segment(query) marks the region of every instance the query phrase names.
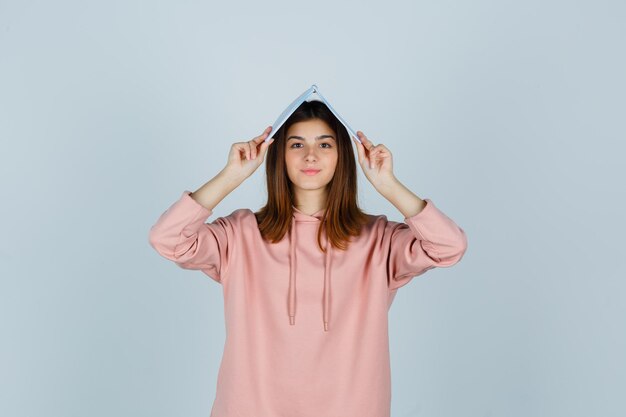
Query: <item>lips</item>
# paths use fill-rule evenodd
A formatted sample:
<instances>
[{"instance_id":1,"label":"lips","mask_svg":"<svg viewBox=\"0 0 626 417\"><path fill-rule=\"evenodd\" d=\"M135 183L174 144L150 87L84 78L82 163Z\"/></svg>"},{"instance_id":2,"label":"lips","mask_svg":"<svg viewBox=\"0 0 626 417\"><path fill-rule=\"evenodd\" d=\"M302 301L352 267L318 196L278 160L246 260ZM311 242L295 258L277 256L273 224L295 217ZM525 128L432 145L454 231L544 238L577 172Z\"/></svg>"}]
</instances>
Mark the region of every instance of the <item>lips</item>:
<instances>
[{"instance_id":1,"label":"lips","mask_svg":"<svg viewBox=\"0 0 626 417\"><path fill-rule=\"evenodd\" d=\"M312 169L309 169L305 170L301 170L307 175L314 175L321 171L319 170Z\"/></svg>"}]
</instances>

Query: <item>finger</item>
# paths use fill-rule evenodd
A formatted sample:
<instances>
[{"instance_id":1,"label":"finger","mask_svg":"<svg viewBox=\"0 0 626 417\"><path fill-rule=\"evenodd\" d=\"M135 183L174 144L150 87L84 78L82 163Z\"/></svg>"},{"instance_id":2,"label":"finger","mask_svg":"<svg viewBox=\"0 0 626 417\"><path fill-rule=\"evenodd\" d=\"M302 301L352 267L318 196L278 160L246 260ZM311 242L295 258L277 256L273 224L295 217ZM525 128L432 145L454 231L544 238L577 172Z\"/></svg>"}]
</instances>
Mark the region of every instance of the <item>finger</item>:
<instances>
[{"instance_id":1,"label":"finger","mask_svg":"<svg viewBox=\"0 0 626 417\"><path fill-rule=\"evenodd\" d=\"M369 150L373 144L372 143L362 131L358 131L357 134L361 133L360 134L359 136L362 141L363 145Z\"/></svg>"},{"instance_id":2,"label":"finger","mask_svg":"<svg viewBox=\"0 0 626 417\"><path fill-rule=\"evenodd\" d=\"M359 161L360 164L364 159L364 149L362 143L361 143L357 140L353 138L355 142L357 149L357 150Z\"/></svg>"},{"instance_id":3,"label":"finger","mask_svg":"<svg viewBox=\"0 0 626 417\"><path fill-rule=\"evenodd\" d=\"M387 151L388 149L384 144L380 144L376 146L381 149L383 151Z\"/></svg>"},{"instance_id":4,"label":"finger","mask_svg":"<svg viewBox=\"0 0 626 417\"><path fill-rule=\"evenodd\" d=\"M388 151L383 149L383 150L376 152L374 157L376 162L378 161L382 161L382 160L391 158L391 153Z\"/></svg>"},{"instance_id":5,"label":"finger","mask_svg":"<svg viewBox=\"0 0 626 417\"><path fill-rule=\"evenodd\" d=\"M375 157L375 156L379 151L379 149L375 146L371 146L373 147L369 148L369 157L371 161L374 161Z\"/></svg>"},{"instance_id":6,"label":"finger","mask_svg":"<svg viewBox=\"0 0 626 417\"><path fill-rule=\"evenodd\" d=\"M371 169L375 166L376 162L375 156L372 154L370 154L369 163L370 169Z\"/></svg>"},{"instance_id":7,"label":"finger","mask_svg":"<svg viewBox=\"0 0 626 417\"><path fill-rule=\"evenodd\" d=\"M264 159L267 149L271 144L274 140L272 137L271 139L261 145L261 149L260 154L261 159Z\"/></svg>"},{"instance_id":8,"label":"finger","mask_svg":"<svg viewBox=\"0 0 626 417\"><path fill-rule=\"evenodd\" d=\"M259 143L265 140L270 132L271 130L271 126L268 126L263 132L262 134L254 138L253 140L255 143Z\"/></svg>"},{"instance_id":9,"label":"finger","mask_svg":"<svg viewBox=\"0 0 626 417\"><path fill-rule=\"evenodd\" d=\"M377 153L376 158L379 159L384 159L389 157L390 155L389 153L380 151L382 152Z\"/></svg>"},{"instance_id":10,"label":"finger","mask_svg":"<svg viewBox=\"0 0 626 417\"><path fill-rule=\"evenodd\" d=\"M362 144L364 152L364 154L366 158L370 156L372 151L374 148L373 143L367 139L367 138L361 131L362 139Z\"/></svg>"},{"instance_id":11,"label":"finger","mask_svg":"<svg viewBox=\"0 0 626 417\"><path fill-rule=\"evenodd\" d=\"M270 142L265 140L272 129L272 126L267 126L269 127L266 127L262 134L247 142L249 143L251 147L251 151L250 152L252 156L252 159L256 159L257 153L257 149L259 145L268 142Z\"/></svg>"},{"instance_id":12,"label":"finger","mask_svg":"<svg viewBox=\"0 0 626 417\"><path fill-rule=\"evenodd\" d=\"M370 148L370 152L377 153L389 153L389 150L382 144L380 144Z\"/></svg>"},{"instance_id":13,"label":"finger","mask_svg":"<svg viewBox=\"0 0 626 417\"><path fill-rule=\"evenodd\" d=\"M257 147L255 143L251 143L251 153L252 159L256 159L257 153Z\"/></svg>"},{"instance_id":14,"label":"finger","mask_svg":"<svg viewBox=\"0 0 626 417\"><path fill-rule=\"evenodd\" d=\"M258 155L258 151L257 146L253 143L251 143L251 158L252 160L256 159L257 155Z\"/></svg>"},{"instance_id":15,"label":"finger","mask_svg":"<svg viewBox=\"0 0 626 417\"><path fill-rule=\"evenodd\" d=\"M256 153L254 157L254 159L263 160L263 155L265 152L265 148L267 148L267 142L263 142L260 147L258 151Z\"/></svg>"},{"instance_id":16,"label":"finger","mask_svg":"<svg viewBox=\"0 0 626 417\"><path fill-rule=\"evenodd\" d=\"M373 157L374 162L377 163L378 161L383 159L387 157L387 156L384 152L380 151L378 152L376 152Z\"/></svg>"},{"instance_id":17,"label":"finger","mask_svg":"<svg viewBox=\"0 0 626 417\"><path fill-rule=\"evenodd\" d=\"M370 150L370 168L372 168L377 164L379 156L380 156L381 152L380 148L376 147L373 147L374 150Z\"/></svg>"},{"instance_id":18,"label":"finger","mask_svg":"<svg viewBox=\"0 0 626 417\"><path fill-rule=\"evenodd\" d=\"M390 152L382 145L377 145L374 150L372 154L378 156L382 156L390 154Z\"/></svg>"},{"instance_id":19,"label":"finger","mask_svg":"<svg viewBox=\"0 0 626 417\"><path fill-rule=\"evenodd\" d=\"M391 155L391 153L388 148L381 144L382 145L378 145L379 147L379 155L383 157L387 157Z\"/></svg>"},{"instance_id":20,"label":"finger","mask_svg":"<svg viewBox=\"0 0 626 417\"><path fill-rule=\"evenodd\" d=\"M242 143L241 150L243 154L243 159L246 160L248 159L248 151L249 147L247 142L243 142L245 143Z\"/></svg>"},{"instance_id":21,"label":"finger","mask_svg":"<svg viewBox=\"0 0 626 417\"><path fill-rule=\"evenodd\" d=\"M237 150L238 156L240 160L244 160L246 159L246 155L245 148L243 144L237 146Z\"/></svg>"},{"instance_id":22,"label":"finger","mask_svg":"<svg viewBox=\"0 0 626 417\"><path fill-rule=\"evenodd\" d=\"M364 145L362 144L360 144L360 153L361 159L360 161L364 166L368 164L369 162L369 157L366 149Z\"/></svg>"}]
</instances>

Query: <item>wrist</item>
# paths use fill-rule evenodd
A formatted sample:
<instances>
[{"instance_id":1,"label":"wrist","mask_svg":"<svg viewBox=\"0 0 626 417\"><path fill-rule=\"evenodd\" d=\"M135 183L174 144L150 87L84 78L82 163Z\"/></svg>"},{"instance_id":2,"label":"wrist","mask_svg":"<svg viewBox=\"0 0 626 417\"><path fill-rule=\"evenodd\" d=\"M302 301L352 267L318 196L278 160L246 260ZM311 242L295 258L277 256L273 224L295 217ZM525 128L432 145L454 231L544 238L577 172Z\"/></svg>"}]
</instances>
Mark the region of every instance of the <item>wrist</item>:
<instances>
[{"instance_id":1,"label":"wrist","mask_svg":"<svg viewBox=\"0 0 626 417\"><path fill-rule=\"evenodd\" d=\"M224 184L230 189L233 190L239 186L239 185L245 181L246 177L236 173L226 168L218 173L219 180Z\"/></svg>"},{"instance_id":2,"label":"wrist","mask_svg":"<svg viewBox=\"0 0 626 417\"><path fill-rule=\"evenodd\" d=\"M392 175L392 176L385 178L380 179L376 184L374 184L375 188L384 196L388 195L393 194L395 189L396 190L403 185L400 182L396 177Z\"/></svg>"}]
</instances>

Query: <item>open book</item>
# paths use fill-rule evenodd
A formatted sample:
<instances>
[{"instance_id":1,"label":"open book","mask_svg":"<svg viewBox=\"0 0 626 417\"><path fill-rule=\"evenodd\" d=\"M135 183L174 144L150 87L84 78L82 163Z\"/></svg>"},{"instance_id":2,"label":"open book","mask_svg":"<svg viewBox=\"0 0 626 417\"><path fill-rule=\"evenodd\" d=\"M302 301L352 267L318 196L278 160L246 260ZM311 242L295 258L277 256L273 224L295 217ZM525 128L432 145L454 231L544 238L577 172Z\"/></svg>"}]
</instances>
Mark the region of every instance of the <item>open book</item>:
<instances>
[{"instance_id":1,"label":"open book","mask_svg":"<svg viewBox=\"0 0 626 417\"><path fill-rule=\"evenodd\" d=\"M352 134L357 141L361 142L356 133L334 109L326 99L321 94L318 87L314 84L305 91L292 102L281 114L272 126L271 132L265 140L268 141L278 130L298 107L315 92L322 102L326 104L326 105L337 118L346 128L350 134Z\"/></svg>"}]
</instances>

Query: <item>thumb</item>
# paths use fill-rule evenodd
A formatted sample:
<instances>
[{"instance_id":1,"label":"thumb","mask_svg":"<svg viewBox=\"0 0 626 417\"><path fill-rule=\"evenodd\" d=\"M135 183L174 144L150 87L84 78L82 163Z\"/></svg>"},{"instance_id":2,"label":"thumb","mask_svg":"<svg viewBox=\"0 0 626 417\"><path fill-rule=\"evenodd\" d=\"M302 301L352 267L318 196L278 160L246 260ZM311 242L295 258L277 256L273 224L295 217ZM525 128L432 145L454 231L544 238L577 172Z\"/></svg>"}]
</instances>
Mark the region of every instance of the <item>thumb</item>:
<instances>
[{"instance_id":1,"label":"thumb","mask_svg":"<svg viewBox=\"0 0 626 417\"><path fill-rule=\"evenodd\" d=\"M355 144L356 145L359 158L360 161L364 160L365 158L363 145L357 140L353 137Z\"/></svg>"},{"instance_id":2,"label":"thumb","mask_svg":"<svg viewBox=\"0 0 626 417\"><path fill-rule=\"evenodd\" d=\"M272 138L267 141L264 141L261 145L260 154L261 152L261 162L264 159L267 149L274 140L274 138Z\"/></svg>"}]
</instances>

